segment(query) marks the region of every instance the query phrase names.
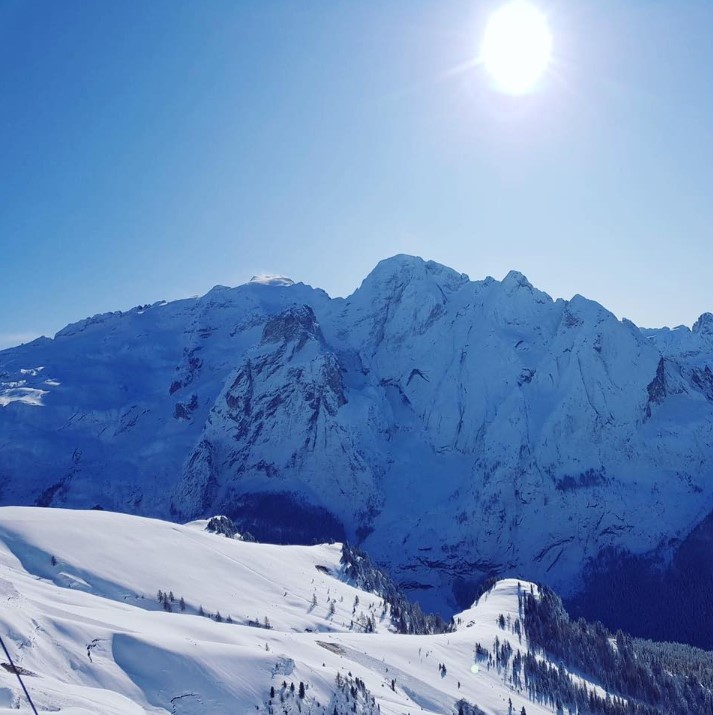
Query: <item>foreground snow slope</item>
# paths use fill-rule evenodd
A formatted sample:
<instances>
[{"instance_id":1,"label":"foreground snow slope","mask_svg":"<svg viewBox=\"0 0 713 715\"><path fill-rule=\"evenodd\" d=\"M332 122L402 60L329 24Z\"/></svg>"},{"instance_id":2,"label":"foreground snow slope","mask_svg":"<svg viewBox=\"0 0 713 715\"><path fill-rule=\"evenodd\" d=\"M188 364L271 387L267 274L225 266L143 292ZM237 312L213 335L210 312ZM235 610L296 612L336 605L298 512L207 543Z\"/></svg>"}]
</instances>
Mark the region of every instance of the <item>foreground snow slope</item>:
<instances>
[{"instance_id":1,"label":"foreground snow slope","mask_svg":"<svg viewBox=\"0 0 713 715\"><path fill-rule=\"evenodd\" d=\"M54 338L0 352L0 503L104 508L181 521L226 512L263 538L306 543L330 536L358 541L420 600L434 607L449 607L484 574L517 574L544 581L567 594L577 587L583 564L609 546L640 553L673 547L713 510L713 315L706 314L690 329L642 330L583 297L554 301L514 271L501 280L476 281L443 266L406 255L381 262L350 298L332 300L322 291L281 279L231 288L217 287L203 297L96 316L65 328Z\"/></svg>"},{"instance_id":2,"label":"foreground snow slope","mask_svg":"<svg viewBox=\"0 0 713 715\"><path fill-rule=\"evenodd\" d=\"M248 543L203 532L200 524L185 526L107 512L0 508L0 628L19 666L33 673L24 678L40 710L71 714L134 715L152 713L231 715L267 711L271 685L278 701L283 682L306 685L305 712L330 714L344 703L336 695L336 676L360 678L383 713L453 713L456 701L464 697L490 714L507 712L508 697L519 713L523 704L530 715L553 712L511 689L505 674L474 658L475 642L492 651L495 636L517 649L526 647L511 630L498 628L500 613L512 623L519 617L517 581L504 580L461 616L457 632L434 636L405 636L391 632L378 598L340 581L339 545L296 547ZM15 712L22 700L14 676L0 668L0 712ZM361 613L375 615L377 633L359 633L355 624ZM174 592L174 612L165 612L156 599L158 589ZM200 605L234 621L228 624L194 614ZM252 619L263 623L266 616L273 628L245 625ZM187 604L185 613L177 607L181 595ZM296 701L287 694L287 711Z\"/></svg>"}]
</instances>

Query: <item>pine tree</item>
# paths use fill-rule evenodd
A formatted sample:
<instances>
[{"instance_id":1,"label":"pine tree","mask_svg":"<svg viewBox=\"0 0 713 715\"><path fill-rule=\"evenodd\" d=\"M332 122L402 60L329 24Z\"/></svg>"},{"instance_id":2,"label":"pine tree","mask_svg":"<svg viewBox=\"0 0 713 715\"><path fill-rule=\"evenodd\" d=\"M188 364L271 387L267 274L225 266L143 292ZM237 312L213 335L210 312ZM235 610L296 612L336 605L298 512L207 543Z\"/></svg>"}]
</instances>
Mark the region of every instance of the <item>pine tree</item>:
<instances>
[{"instance_id":1,"label":"pine tree","mask_svg":"<svg viewBox=\"0 0 713 715\"><path fill-rule=\"evenodd\" d=\"M186 606L185 601L183 597L181 597L179 602L179 606L181 611L185 611Z\"/></svg>"},{"instance_id":2,"label":"pine tree","mask_svg":"<svg viewBox=\"0 0 713 715\"><path fill-rule=\"evenodd\" d=\"M304 699L305 695L305 688L304 683L300 680L298 694L300 698L300 699Z\"/></svg>"}]
</instances>

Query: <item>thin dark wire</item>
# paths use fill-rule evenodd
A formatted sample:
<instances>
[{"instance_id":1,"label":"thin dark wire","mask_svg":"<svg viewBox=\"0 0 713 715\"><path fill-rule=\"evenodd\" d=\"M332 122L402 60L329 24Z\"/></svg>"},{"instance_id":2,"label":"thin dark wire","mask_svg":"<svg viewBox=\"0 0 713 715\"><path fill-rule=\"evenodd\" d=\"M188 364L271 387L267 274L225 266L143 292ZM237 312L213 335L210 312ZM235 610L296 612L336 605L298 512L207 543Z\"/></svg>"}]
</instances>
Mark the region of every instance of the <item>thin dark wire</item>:
<instances>
[{"instance_id":1,"label":"thin dark wire","mask_svg":"<svg viewBox=\"0 0 713 715\"><path fill-rule=\"evenodd\" d=\"M19 670L15 665L2 637L0 635L0 643L8 659L10 667L14 671L30 705L35 715L39 715L29 693L21 677Z\"/></svg>"}]
</instances>

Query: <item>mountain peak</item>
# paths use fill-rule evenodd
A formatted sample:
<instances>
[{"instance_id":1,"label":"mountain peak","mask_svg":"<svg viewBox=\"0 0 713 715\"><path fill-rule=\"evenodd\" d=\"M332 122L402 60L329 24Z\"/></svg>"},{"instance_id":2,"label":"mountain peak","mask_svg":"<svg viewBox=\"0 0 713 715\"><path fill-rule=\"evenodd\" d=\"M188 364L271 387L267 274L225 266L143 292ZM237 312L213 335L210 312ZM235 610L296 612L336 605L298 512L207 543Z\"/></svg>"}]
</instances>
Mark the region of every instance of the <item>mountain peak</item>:
<instances>
[{"instance_id":1,"label":"mountain peak","mask_svg":"<svg viewBox=\"0 0 713 715\"><path fill-rule=\"evenodd\" d=\"M389 258L381 260L369 274L363 282L360 290L367 286L373 286L378 289L392 285L403 285L415 281L428 281L436 283L440 288L449 291L455 291L470 280L468 276L434 261L427 261L420 257L404 254L398 254Z\"/></svg>"},{"instance_id":2,"label":"mountain peak","mask_svg":"<svg viewBox=\"0 0 713 715\"><path fill-rule=\"evenodd\" d=\"M512 290L519 288L526 288L531 290L533 286L523 274L515 270L510 270L502 282L502 286L507 289Z\"/></svg>"},{"instance_id":3,"label":"mountain peak","mask_svg":"<svg viewBox=\"0 0 713 715\"><path fill-rule=\"evenodd\" d=\"M250 279L249 284L254 284L270 286L288 287L296 284L291 278L276 274L259 274L254 276Z\"/></svg>"},{"instance_id":4,"label":"mountain peak","mask_svg":"<svg viewBox=\"0 0 713 715\"><path fill-rule=\"evenodd\" d=\"M693 326L692 332L707 336L713 336L713 313L707 312L700 316Z\"/></svg>"}]
</instances>

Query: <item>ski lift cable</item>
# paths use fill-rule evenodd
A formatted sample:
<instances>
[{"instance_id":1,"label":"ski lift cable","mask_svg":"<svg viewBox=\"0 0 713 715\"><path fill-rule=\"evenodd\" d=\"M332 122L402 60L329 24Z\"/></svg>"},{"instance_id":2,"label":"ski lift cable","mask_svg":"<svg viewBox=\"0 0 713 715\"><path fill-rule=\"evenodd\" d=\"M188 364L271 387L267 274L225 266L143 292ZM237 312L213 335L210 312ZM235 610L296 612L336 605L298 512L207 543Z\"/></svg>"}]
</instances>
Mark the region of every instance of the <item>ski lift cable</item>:
<instances>
[{"instance_id":1,"label":"ski lift cable","mask_svg":"<svg viewBox=\"0 0 713 715\"><path fill-rule=\"evenodd\" d=\"M27 689L22 679L19 668L15 665L2 637L0 635L0 644L6 655L12 672L14 672L29 703L34 715L38 715L37 710Z\"/></svg>"}]
</instances>

